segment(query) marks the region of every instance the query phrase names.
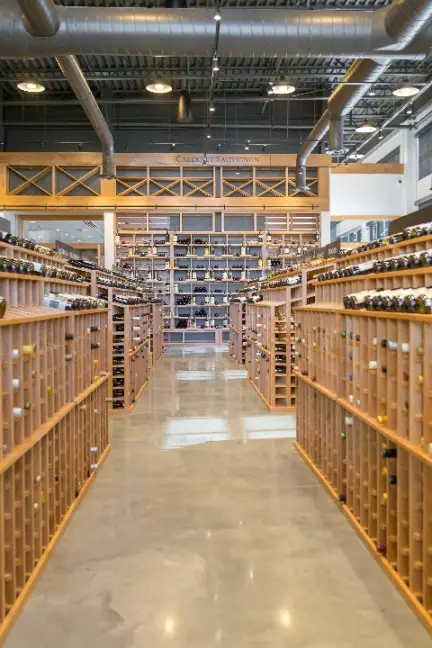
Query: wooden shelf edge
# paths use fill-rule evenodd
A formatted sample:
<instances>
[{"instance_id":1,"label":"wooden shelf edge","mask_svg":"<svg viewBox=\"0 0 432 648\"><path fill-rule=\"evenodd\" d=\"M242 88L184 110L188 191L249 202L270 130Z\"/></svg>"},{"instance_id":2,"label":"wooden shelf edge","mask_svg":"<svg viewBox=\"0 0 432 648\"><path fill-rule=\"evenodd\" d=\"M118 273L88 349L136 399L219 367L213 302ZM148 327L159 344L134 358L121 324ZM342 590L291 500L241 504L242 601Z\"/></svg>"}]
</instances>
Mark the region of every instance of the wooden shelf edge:
<instances>
[{"instance_id":1,"label":"wooden shelf edge","mask_svg":"<svg viewBox=\"0 0 432 648\"><path fill-rule=\"evenodd\" d=\"M413 276L432 273L432 266L424 266L426 267L404 270L387 272L383 273L373 273L340 278L322 281L314 281L313 286L318 286L335 285L352 281L361 280L384 279L389 278Z\"/></svg>"},{"instance_id":2,"label":"wooden shelf edge","mask_svg":"<svg viewBox=\"0 0 432 648\"><path fill-rule=\"evenodd\" d=\"M75 398L73 402L74 405L80 404L84 400L100 386L107 381L111 374L108 371L105 375L101 376L98 380L88 387Z\"/></svg>"},{"instance_id":3,"label":"wooden shelf edge","mask_svg":"<svg viewBox=\"0 0 432 648\"><path fill-rule=\"evenodd\" d=\"M426 611L417 600L409 589L392 568L387 559L377 553L376 547L373 542L352 514L346 505L342 504L338 501L337 494L331 485L318 469L298 442L294 441L294 446L306 464L316 476L332 498L334 502L347 519L377 563L383 570L390 579L405 601L428 632L432 635L432 620Z\"/></svg>"},{"instance_id":4,"label":"wooden shelf edge","mask_svg":"<svg viewBox=\"0 0 432 648\"><path fill-rule=\"evenodd\" d=\"M128 409L129 414L134 408L137 402L148 383L149 381L150 376L149 376L142 385L139 390L136 396L135 400Z\"/></svg>"},{"instance_id":5,"label":"wooden shelf edge","mask_svg":"<svg viewBox=\"0 0 432 648\"><path fill-rule=\"evenodd\" d=\"M308 376L304 376L298 371L293 371L293 373L296 377L323 394L333 401L337 401L337 394L329 390L319 383L311 380Z\"/></svg>"},{"instance_id":6,"label":"wooden shelf edge","mask_svg":"<svg viewBox=\"0 0 432 648\"><path fill-rule=\"evenodd\" d=\"M420 447L405 439L389 428L380 424L370 416L352 405L346 399L339 397L336 399L338 404L349 411L361 420L394 443L401 447L431 468L432 464L432 457L426 453Z\"/></svg>"},{"instance_id":7,"label":"wooden shelf edge","mask_svg":"<svg viewBox=\"0 0 432 648\"><path fill-rule=\"evenodd\" d=\"M78 496L74 501L69 508L39 561L14 604L11 610L0 627L0 643L4 642L21 613L27 600L37 581L46 566L47 562L64 533L71 520L74 513L78 508L102 465L105 461L111 450L111 444L108 444L100 458L97 470L91 474L84 484Z\"/></svg>"},{"instance_id":8,"label":"wooden shelf edge","mask_svg":"<svg viewBox=\"0 0 432 648\"><path fill-rule=\"evenodd\" d=\"M109 373L99 379L85 390L77 397L72 401L63 406L60 410L44 423L29 437L21 444L17 446L0 461L0 475L13 465L17 460L23 456L37 443L68 414L78 405L109 378ZM1 628L0 635L1 637Z\"/></svg>"},{"instance_id":9,"label":"wooden shelf edge","mask_svg":"<svg viewBox=\"0 0 432 648\"><path fill-rule=\"evenodd\" d=\"M53 262L59 263L64 265L68 264L69 260L62 256L58 257L52 257L43 253L37 252L37 251L21 247L21 246L10 245L4 241L0 241L0 247L3 248L14 251L14 250L23 251L23 253L28 254L38 259L42 259Z\"/></svg>"},{"instance_id":10,"label":"wooden shelf edge","mask_svg":"<svg viewBox=\"0 0 432 648\"><path fill-rule=\"evenodd\" d=\"M274 406L270 405L250 378L248 377L247 379L256 392L257 394L266 406L267 407L269 411L295 411L295 406Z\"/></svg>"},{"instance_id":11,"label":"wooden shelf edge","mask_svg":"<svg viewBox=\"0 0 432 648\"><path fill-rule=\"evenodd\" d=\"M404 313L381 311L371 311L364 309L347 309L330 304L324 304L313 304L296 307L292 310L299 312L328 312L337 315L368 317L380 319L394 319L418 322L432 323L432 314Z\"/></svg>"}]
</instances>

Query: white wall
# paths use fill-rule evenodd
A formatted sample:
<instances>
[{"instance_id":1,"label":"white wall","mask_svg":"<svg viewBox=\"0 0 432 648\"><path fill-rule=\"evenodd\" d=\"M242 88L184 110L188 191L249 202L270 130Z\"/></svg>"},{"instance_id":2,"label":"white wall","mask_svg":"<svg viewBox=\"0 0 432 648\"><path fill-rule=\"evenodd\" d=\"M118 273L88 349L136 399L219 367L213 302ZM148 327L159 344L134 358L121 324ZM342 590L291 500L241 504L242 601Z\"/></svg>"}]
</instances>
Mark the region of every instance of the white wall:
<instances>
[{"instance_id":1,"label":"white wall","mask_svg":"<svg viewBox=\"0 0 432 648\"><path fill-rule=\"evenodd\" d=\"M404 175L380 174L369 175L365 174L330 174L330 212L332 220L349 216L362 218L366 216L372 219L400 216L405 214L406 196L406 184ZM352 223L351 227L356 226Z\"/></svg>"},{"instance_id":2,"label":"white wall","mask_svg":"<svg viewBox=\"0 0 432 648\"><path fill-rule=\"evenodd\" d=\"M418 141L417 134L432 122L432 108L430 105L416 114L415 124L413 128L405 128L398 131L394 132L375 146L364 158L362 162L377 162L399 146L401 153L400 161L405 165L404 174L404 183L406 188L405 199L405 207L404 214L414 211L424 201L432 198L432 174L422 179L418 179ZM408 125L408 120L404 125Z\"/></svg>"}]
</instances>

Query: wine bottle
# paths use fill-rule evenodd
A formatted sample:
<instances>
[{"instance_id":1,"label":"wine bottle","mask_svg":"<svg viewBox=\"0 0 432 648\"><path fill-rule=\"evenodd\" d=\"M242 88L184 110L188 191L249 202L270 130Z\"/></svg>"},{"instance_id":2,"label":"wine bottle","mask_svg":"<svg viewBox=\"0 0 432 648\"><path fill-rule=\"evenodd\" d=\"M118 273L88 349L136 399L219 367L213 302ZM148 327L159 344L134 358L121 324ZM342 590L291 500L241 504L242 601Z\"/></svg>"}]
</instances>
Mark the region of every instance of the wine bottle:
<instances>
[{"instance_id":1,"label":"wine bottle","mask_svg":"<svg viewBox=\"0 0 432 648\"><path fill-rule=\"evenodd\" d=\"M263 266L263 260L261 256L259 256L257 262L257 266L260 268L264 267Z\"/></svg>"},{"instance_id":2,"label":"wine bottle","mask_svg":"<svg viewBox=\"0 0 432 648\"><path fill-rule=\"evenodd\" d=\"M100 348L100 344L95 342L93 343L91 343L91 349L98 349Z\"/></svg>"},{"instance_id":3,"label":"wine bottle","mask_svg":"<svg viewBox=\"0 0 432 648\"><path fill-rule=\"evenodd\" d=\"M382 448L381 451L381 456L384 458L393 458L397 457L397 448Z\"/></svg>"},{"instance_id":4,"label":"wine bottle","mask_svg":"<svg viewBox=\"0 0 432 648\"><path fill-rule=\"evenodd\" d=\"M2 319L6 313L7 303L5 298L0 296L0 319Z\"/></svg>"},{"instance_id":5,"label":"wine bottle","mask_svg":"<svg viewBox=\"0 0 432 648\"><path fill-rule=\"evenodd\" d=\"M65 341L70 341L74 339L74 335L71 333L66 333L65 336Z\"/></svg>"}]
</instances>

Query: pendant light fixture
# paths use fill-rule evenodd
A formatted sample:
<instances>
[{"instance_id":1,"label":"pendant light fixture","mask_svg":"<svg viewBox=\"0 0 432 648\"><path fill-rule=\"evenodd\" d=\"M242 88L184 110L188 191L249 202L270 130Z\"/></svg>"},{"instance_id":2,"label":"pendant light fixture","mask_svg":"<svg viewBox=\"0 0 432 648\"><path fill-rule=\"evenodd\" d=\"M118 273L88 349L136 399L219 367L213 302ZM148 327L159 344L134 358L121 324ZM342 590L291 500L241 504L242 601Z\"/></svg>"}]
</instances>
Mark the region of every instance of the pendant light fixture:
<instances>
[{"instance_id":1,"label":"pendant light fixture","mask_svg":"<svg viewBox=\"0 0 432 648\"><path fill-rule=\"evenodd\" d=\"M191 96L188 90L182 90L179 96L177 112L177 123L193 123L192 102Z\"/></svg>"},{"instance_id":2,"label":"pendant light fixture","mask_svg":"<svg viewBox=\"0 0 432 648\"><path fill-rule=\"evenodd\" d=\"M393 94L394 96L403 98L415 96L419 92L419 88L418 88L414 86L407 85L403 85L398 87L393 90Z\"/></svg>"},{"instance_id":3,"label":"pendant light fixture","mask_svg":"<svg viewBox=\"0 0 432 648\"><path fill-rule=\"evenodd\" d=\"M146 85L146 90L153 93L158 94L165 94L171 92L172 86L166 81L162 79L158 78L151 81L151 82Z\"/></svg>"},{"instance_id":4,"label":"pendant light fixture","mask_svg":"<svg viewBox=\"0 0 432 648\"><path fill-rule=\"evenodd\" d=\"M357 133L369 134L373 133L377 130L377 126L374 123L369 120L365 120L355 129Z\"/></svg>"},{"instance_id":5,"label":"pendant light fixture","mask_svg":"<svg viewBox=\"0 0 432 648\"><path fill-rule=\"evenodd\" d=\"M17 88L25 92L32 93L40 93L44 91L45 91L45 87L41 84L37 82L32 79L29 79L17 84Z\"/></svg>"},{"instance_id":6,"label":"pendant light fixture","mask_svg":"<svg viewBox=\"0 0 432 648\"><path fill-rule=\"evenodd\" d=\"M280 95L287 95L291 94L295 92L295 86L290 83L284 79L283 79L278 82L274 83L269 90L269 94Z\"/></svg>"}]
</instances>

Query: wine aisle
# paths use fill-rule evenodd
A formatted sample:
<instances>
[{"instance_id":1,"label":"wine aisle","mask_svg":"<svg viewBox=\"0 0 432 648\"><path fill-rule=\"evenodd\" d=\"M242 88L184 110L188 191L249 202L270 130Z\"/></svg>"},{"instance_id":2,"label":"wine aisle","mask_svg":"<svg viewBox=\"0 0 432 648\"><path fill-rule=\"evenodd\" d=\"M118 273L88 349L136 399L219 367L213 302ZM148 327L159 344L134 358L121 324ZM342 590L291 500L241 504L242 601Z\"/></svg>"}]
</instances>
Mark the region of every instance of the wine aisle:
<instances>
[{"instance_id":1,"label":"wine aisle","mask_svg":"<svg viewBox=\"0 0 432 648\"><path fill-rule=\"evenodd\" d=\"M303 648L427 648L431 640L292 447L295 430L295 417L287 413L269 413L245 377L245 372L218 347L168 350L131 414L112 416L112 453L74 518L5 644L7 648L77 648L125 648L150 647L201 648L216 645L241 648L254 646Z\"/></svg>"}]
</instances>

